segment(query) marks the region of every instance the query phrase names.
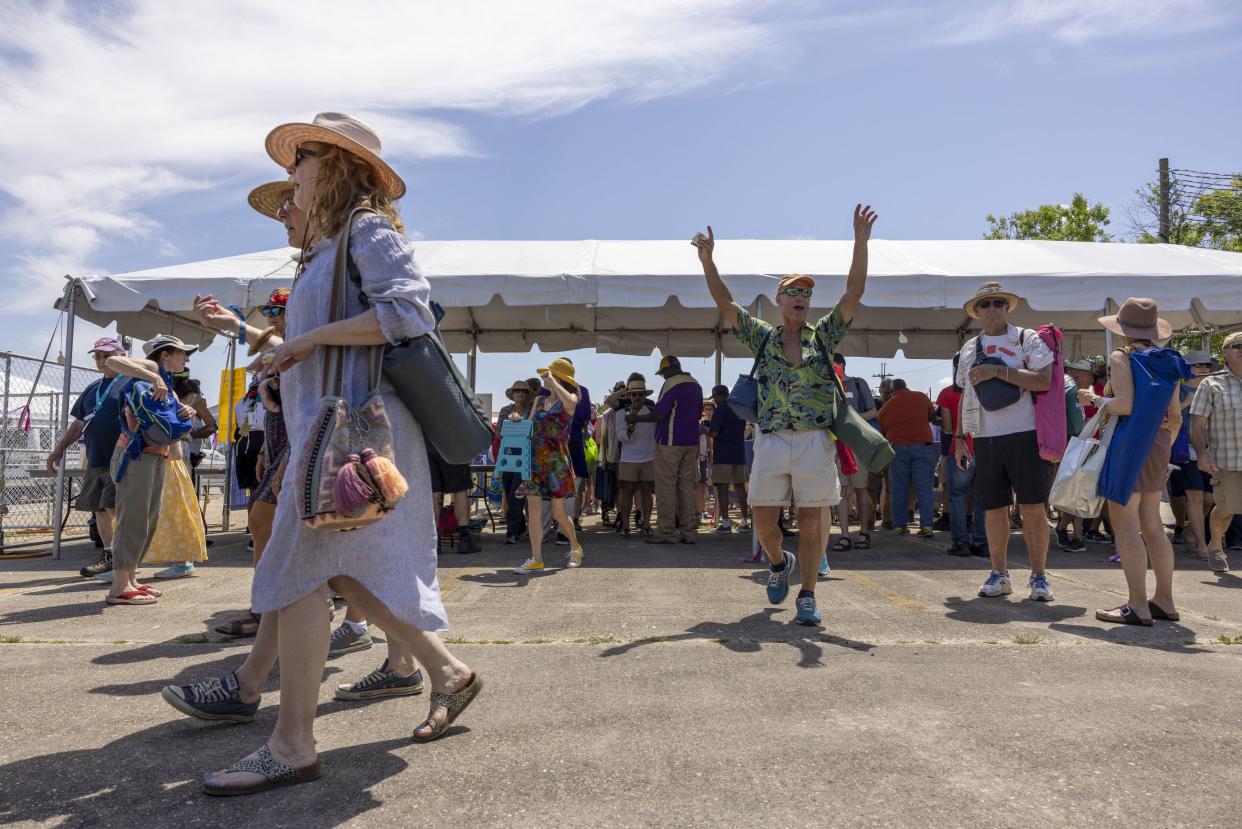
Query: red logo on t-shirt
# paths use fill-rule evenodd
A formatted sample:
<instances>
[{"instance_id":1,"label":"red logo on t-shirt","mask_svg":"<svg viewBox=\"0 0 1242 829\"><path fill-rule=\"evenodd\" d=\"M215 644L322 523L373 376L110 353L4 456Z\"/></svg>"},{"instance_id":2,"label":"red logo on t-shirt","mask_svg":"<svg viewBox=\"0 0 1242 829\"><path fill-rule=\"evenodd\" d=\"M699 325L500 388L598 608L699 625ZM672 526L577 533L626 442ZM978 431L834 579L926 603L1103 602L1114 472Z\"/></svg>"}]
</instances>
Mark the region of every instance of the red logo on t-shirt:
<instances>
[{"instance_id":1,"label":"red logo on t-shirt","mask_svg":"<svg viewBox=\"0 0 1242 829\"><path fill-rule=\"evenodd\" d=\"M986 345L985 352L990 355L994 355L997 350L1011 357L1016 356L1016 352L1010 350L1004 347L999 347L995 345Z\"/></svg>"}]
</instances>

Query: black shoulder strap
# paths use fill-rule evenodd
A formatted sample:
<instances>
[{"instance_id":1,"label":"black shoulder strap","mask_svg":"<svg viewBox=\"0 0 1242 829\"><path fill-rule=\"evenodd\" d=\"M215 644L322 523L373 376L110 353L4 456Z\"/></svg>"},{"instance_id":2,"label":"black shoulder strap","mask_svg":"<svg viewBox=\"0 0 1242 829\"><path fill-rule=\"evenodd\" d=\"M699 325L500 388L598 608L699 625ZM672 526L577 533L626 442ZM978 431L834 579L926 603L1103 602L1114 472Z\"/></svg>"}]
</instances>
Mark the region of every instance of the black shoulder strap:
<instances>
[{"instance_id":1,"label":"black shoulder strap","mask_svg":"<svg viewBox=\"0 0 1242 829\"><path fill-rule=\"evenodd\" d=\"M767 346L776 329L770 327L768 331L764 336L756 353L752 367L748 375L748 379L753 379L759 367L762 358L766 351Z\"/></svg>"},{"instance_id":2,"label":"black shoulder strap","mask_svg":"<svg viewBox=\"0 0 1242 829\"><path fill-rule=\"evenodd\" d=\"M832 358L821 338L820 332L816 329L813 329L813 337L817 348L825 362L829 376L828 381L830 385L841 398L845 399L846 395L842 381L835 370Z\"/></svg>"}]
</instances>

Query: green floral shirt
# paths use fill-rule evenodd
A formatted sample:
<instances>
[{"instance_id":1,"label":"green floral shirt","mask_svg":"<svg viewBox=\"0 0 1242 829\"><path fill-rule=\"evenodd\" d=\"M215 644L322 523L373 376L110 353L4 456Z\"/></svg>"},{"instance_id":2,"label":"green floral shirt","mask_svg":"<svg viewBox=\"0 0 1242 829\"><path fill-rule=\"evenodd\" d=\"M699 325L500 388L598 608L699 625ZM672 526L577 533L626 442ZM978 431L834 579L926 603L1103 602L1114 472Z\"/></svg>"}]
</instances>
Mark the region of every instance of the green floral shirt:
<instances>
[{"instance_id":1,"label":"green floral shirt","mask_svg":"<svg viewBox=\"0 0 1242 829\"><path fill-rule=\"evenodd\" d=\"M797 365L791 365L785 356L781 344L781 326L774 326L760 319L755 319L745 309L738 307L736 335L757 356L765 336L772 331L757 372L759 408L757 426L762 430L821 430L831 426L834 410L831 378L835 368L815 344L816 333L820 336L828 355L833 354L849 329L837 308L817 321L813 328L807 324L801 331L802 361Z\"/></svg>"}]
</instances>

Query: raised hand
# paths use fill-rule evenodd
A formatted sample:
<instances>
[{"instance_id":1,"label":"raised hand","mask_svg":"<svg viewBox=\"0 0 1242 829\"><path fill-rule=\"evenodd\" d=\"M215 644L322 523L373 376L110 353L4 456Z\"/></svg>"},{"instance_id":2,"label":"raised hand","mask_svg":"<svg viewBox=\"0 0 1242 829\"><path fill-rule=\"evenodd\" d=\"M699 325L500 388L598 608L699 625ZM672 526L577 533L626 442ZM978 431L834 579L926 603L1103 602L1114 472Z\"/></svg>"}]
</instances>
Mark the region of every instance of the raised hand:
<instances>
[{"instance_id":1,"label":"raised hand","mask_svg":"<svg viewBox=\"0 0 1242 829\"><path fill-rule=\"evenodd\" d=\"M216 330L233 331L237 330L238 319L234 313L221 305L210 295L196 295L193 304L193 310L203 324Z\"/></svg>"},{"instance_id":2,"label":"raised hand","mask_svg":"<svg viewBox=\"0 0 1242 829\"><path fill-rule=\"evenodd\" d=\"M870 238L872 230L878 215L869 205L856 204L853 218L854 236L856 242L867 242Z\"/></svg>"},{"instance_id":3,"label":"raised hand","mask_svg":"<svg viewBox=\"0 0 1242 829\"><path fill-rule=\"evenodd\" d=\"M707 229L706 239L701 240L697 245L700 262L704 264L709 264L713 262L714 244L714 235L712 227L708 224Z\"/></svg>"}]
</instances>

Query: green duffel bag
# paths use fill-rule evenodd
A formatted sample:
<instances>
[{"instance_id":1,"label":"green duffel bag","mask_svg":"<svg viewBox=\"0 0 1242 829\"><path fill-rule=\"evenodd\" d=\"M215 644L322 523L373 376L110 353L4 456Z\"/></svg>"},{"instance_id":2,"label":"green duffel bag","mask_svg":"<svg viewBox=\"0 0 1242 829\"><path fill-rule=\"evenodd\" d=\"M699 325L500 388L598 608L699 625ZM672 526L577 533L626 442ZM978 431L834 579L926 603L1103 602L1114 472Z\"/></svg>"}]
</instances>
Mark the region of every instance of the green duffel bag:
<instances>
[{"instance_id":1,"label":"green duffel bag","mask_svg":"<svg viewBox=\"0 0 1242 829\"><path fill-rule=\"evenodd\" d=\"M834 362L817 332L815 337L816 343L830 368L831 380L838 399L834 413L834 422L830 428L837 438L853 452L859 467L875 474L882 472L894 458L895 451L890 443L856 411L849 402L841 379L832 368Z\"/></svg>"}]
</instances>

